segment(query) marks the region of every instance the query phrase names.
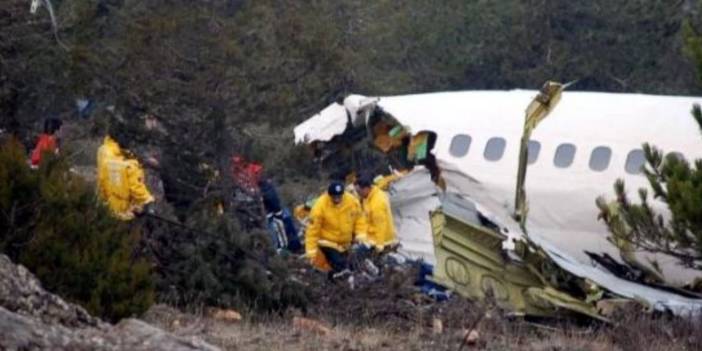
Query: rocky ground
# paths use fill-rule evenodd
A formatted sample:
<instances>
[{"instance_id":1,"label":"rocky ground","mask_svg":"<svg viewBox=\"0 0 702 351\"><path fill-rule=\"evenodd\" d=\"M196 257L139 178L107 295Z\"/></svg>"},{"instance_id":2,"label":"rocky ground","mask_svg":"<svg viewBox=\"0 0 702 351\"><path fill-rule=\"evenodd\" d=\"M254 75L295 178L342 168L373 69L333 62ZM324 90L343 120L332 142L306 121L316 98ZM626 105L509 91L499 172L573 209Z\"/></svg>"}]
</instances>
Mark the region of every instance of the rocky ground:
<instances>
[{"instance_id":1,"label":"rocky ground","mask_svg":"<svg viewBox=\"0 0 702 351\"><path fill-rule=\"evenodd\" d=\"M13 264L6 256L0 254L0 350L40 350L44 349L63 350L217 350L217 348L194 337L177 336L138 319L126 319L115 325L105 323L91 316L82 308L67 302L43 289L40 282L23 266Z\"/></svg>"},{"instance_id":2,"label":"rocky ground","mask_svg":"<svg viewBox=\"0 0 702 351\"><path fill-rule=\"evenodd\" d=\"M538 323L508 317L497 310L481 306L457 297L438 303L423 295L412 283L416 274L414 268L386 272L384 279L349 290L346 283L329 284L323 275L300 266L295 277L303 280L312 287L314 304L305 311L298 310L274 315L258 315L250 311L239 311L204 308L191 308L186 312L164 305L155 305L140 319L126 319L113 326L90 316L85 310L43 290L39 281L23 267L13 264L6 256L0 256L0 350L219 350L466 350L470 349L515 350L697 350L702 348L702 333L697 322L673 320L667 318L636 315L622 316L617 324Z\"/></svg>"}]
</instances>

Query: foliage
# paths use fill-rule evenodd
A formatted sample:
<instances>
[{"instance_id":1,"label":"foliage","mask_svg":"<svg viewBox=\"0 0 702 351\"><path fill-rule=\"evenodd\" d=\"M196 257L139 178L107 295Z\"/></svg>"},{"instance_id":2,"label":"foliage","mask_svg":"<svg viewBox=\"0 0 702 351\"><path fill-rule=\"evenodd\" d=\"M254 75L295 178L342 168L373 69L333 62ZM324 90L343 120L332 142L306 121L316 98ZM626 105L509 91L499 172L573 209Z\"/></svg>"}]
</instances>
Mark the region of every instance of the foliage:
<instances>
[{"instance_id":1,"label":"foliage","mask_svg":"<svg viewBox=\"0 0 702 351\"><path fill-rule=\"evenodd\" d=\"M22 147L15 141L10 140L0 147L0 243L0 249L14 260L28 267L42 282L48 290L61 295L86 307L90 312L112 320L141 313L151 305L154 295L149 266L143 259L135 258L135 251L140 233L110 217L108 210L96 202L93 188L71 172L64 160L46 155L38 170L29 169Z\"/></svg>"},{"instance_id":2,"label":"foliage","mask_svg":"<svg viewBox=\"0 0 702 351\"><path fill-rule=\"evenodd\" d=\"M663 151L645 143L643 148L647 162L644 172L653 191L653 198L666 204L669 211L669 220L652 206L647 189L639 189L639 204L632 203L627 196L624 182L620 179L615 185L615 191L617 196L616 207L606 205L602 199L598 199L598 204L616 240L650 252L663 253L676 257L681 263L687 266L702 269L702 160L696 160L692 163L674 154L664 155ZM702 129L702 112L699 105L695 105L692 113Z\"/></svg>"},{"instance_id":3,"label":"foliage","mask_svg":"<svg viewBox=\"0 0 702 351\"><path fill-rule=\"evenodd\" d=\"M268 0L193 1L133 0L64 0L56 3L61 35L70 51L66 52L55 42L44 10L31 17L24 0L8 0L0 23L2 103L7 115L22 131L47 112L68 111L75 97L91 97L102 104L127 109L135 107L154 113L173 124L186 126L218 107L227 113L225 126L231 131L233 126L264 121L284 128L307 117L340 95L352 92L381 95L435 90L531 88L548 78L563 81L580 79L577 89L678 94L700 91L698 83L688 73L692 66L681 56L683 19L696 10L688 1L616 2L597 0L584 3L565 3L553 0L445 1L440 5L419 0L362 2L348 0L335 2Z\"/></svg>"},{"instance_id":4,"label":"foliage","mask_svg":"<svg viewBox=\"0 0 702 351\"><path fill-rule=\"evenodd\" d=\"M615 241L619 247L629 251L640 249L650 252L667 254L676 258L685 266L702 269L702 159L689 161L676 154L664 155L664 151L645 143L643 149L646 160L644 171L653 194L653 199L661 202L667 207L663 213L657 211L650 200L649 191L643 188L638 190L639 204L632 203L628 197L623 180L618 180L614 187L617 198L614 204L606 204L603 198L599 198L597 203ZM684 22L685 51L695 63L698 70L698 76L702 78L702 40L694 27L694 17ZM702 132L702 111L696 103L692 109L691 113Z\"/></svg>"},{"instance_id":5,"label":"foliage","mask_svg":"<svg viewBox=\"0 0 702 351\"><path fill-rule=\"evenodd\" d=\"M261 161L280 178L315 173L309 162L300 162L299 152L287 146L291 143L290 127L340 97L352 92L382 95L436 90L529 88L548 79L564 81L579 79L575 89L659 93L690 93L699 91L699 85L688 73L692 67L681 54L683 19L695 10L688 2L650 1L645 3L596 0L580 4L555 1L475 1L449 0L438 4L417 0L365 2L352 1L222 0L217 1L109 0L65 0L55 3L62 41L71 49L65 52L54 40L45 10L30 16L24 0L8 0L2 11L0 26L0 127L15 133L27 145L45 114L72 111L75 98L90 97L98 107L92 118L99 120L111 106L127 120L136 124L145 113L156 115L168 133L159 139L142 137L142 141L155 145L162 151L162 175L167 195L182 215L206 190L210 175L201 168L224 168L231 153L238 152Z\"/></svg>"},{"instance_id":6,"label":"foliage","mask_svg":"<svg viewBox=\"0 0 702 351\"><path fill-rule=\"evenodd\" d=\"M0 10L0 129L9 131L28 145L46 114L57 113L86 130L118 114L129 126L137 148L157 150L166 199L176 207L177 217L210 234L204 235L180 228L155 226L147 248L169 265L156 262L159 291L172 292L175 301L236 305L238 296L271 308L293 303L283 270L270 268L280 264L278 259L262 264L245 252L257 245L259 234L238 232L224 218L202 219L210 199L229 204L231 197L226 171L233 152L263 162L278 183L298 189L302 179L315 179L317 171L299 149L291 148L291 127L338 98L352 92L376 96L437 90L532 88L549 78L562 81L579 79L575 89L682 94L699 93L700 85L690 73L692 65L681 54L683 43L694 37L681 35L683 19L695 11L690 1L613 1L566 2L554 0L446 1L439 3L416 0L389 1L193 0L55 0L60 35L68 51L56 43L45 9L30 16L26 0L5 0ZM89 121L74 117L75 98L90 98L97 106ZM164 129L158 134L142 130L144 114L155 115ZM19 192L8 198L19 202L25 195ZM31 184L15 183L32 193Z\"/></svg>"},{"instance_id":7,"label":"foliage","mask_svg":"<svg viewBox=\"0 0 702 351\"><path fill-rule=\"evenodd\" d=\"M702 37L696 28L696 22L692 19L687 19L683 24L683 32L685 43L685 51L695 64L695 66L697 73L697 79L702 82Z\"/></svg>"},{"instance_id":8,"label":"foliage","mask_svg":"<svg viewBox=\"0 0 702 351\"><path fill-rule=\"evenodd\" d=\"M151 223L152 229L146 245L157 262L156 269L157 285L161 299L173 305L186 306L200 305L245 308L253 308L266 311L280 311L292 306L304 308L308 301L308 292L306 287L290 279L289 259L276 254L272 251L267 232L258 230L242 233L236 222L224 215L215 215L212 211L202 210L192 214L186 226L158 221Z\"/></svg>"}]
</instances>

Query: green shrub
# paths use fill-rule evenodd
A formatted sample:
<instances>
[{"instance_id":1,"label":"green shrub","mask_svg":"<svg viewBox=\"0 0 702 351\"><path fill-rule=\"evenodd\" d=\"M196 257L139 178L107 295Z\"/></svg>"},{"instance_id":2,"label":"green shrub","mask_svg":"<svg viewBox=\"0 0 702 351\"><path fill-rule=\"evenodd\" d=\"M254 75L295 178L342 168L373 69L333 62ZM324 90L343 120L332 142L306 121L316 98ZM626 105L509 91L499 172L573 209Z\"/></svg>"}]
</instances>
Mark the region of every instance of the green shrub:
<instances>
[{"instance_id":1,"label":"green shrub","mask_svg":"<svg viewBox=\"0 0 702 351\"><path fill-rule=\"evenodd\" d=\"M670 218L666 219L663 214L655 209L650 201L651 197L647 189L641 188L638 193L640 202L636 203L629 198L623 180L618 180L614 187L617 199L616 204L608 205L603 198L599 198L597 203L616 243L634 246L627 250L635 249L650 252L667 254L677 259L681 265L702 270L702 159L688 161L672 154L665 156L664 151L645 143L643 149L647 163L643 169L652 190L653 198L659 200L665 204L670 212ZM702 110L699 105L695 104L692 111L693 116L702 130Z\"/></svg>"},{"instance_id":2,"label":"green shrub","mask_svg":"<svg viewBox=\"0 0 702 351\"><path fill-rule=\"evenodd\" d=\"M112 219L106 208L97 202L94 188L69 170L68 164L62 159L47 154L39 168L35 171L28 167L23 149L17 141L7 141L0 148L0 249L14 260L28 267L42 282L47 289L85 307L92 313L113 321L143 312L154 301L154 289L147 262L135 256L140 234L138 227Z\"/></svg>"},{"instance_id":3,"label":"green shrub","mask_svg":"<svg viewBox=\"0 0 702 351\"><path fill-rule=\"evenodd\" d=\"M207 210L192 210L186 224L191 229L157 222L151 231L150 245L151 255L159 260L155 275L160 299L170 304L186 307L206 305L265 311L282 311L291 306L305 308L308 301L308 292L305 286L291 278L290 271L292 257L287 258L280 255L275 255L266 232L258 228L244 233L229 215L217 215Z\"/></svg>"}]
</instances>

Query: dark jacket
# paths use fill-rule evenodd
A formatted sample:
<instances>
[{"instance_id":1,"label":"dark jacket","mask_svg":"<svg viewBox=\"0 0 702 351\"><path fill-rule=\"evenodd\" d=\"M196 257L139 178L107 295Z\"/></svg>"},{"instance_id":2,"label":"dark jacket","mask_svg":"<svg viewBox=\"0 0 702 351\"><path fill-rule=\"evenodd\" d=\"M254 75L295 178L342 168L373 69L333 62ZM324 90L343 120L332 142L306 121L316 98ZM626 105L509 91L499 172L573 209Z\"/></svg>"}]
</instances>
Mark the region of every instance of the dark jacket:
<instances>
[{"instance_id":1,"label":"dark jacket","mask_svg":"<svg viewBox=\"0 0 702 351\"><path fill-rule=\"evenodd\" d=\"M281 203L275 187L270 180L263 180L259 182L259 187L263 202L264 208L267 213L279 213L282 209Z\"/></svg>"}]
</instances>

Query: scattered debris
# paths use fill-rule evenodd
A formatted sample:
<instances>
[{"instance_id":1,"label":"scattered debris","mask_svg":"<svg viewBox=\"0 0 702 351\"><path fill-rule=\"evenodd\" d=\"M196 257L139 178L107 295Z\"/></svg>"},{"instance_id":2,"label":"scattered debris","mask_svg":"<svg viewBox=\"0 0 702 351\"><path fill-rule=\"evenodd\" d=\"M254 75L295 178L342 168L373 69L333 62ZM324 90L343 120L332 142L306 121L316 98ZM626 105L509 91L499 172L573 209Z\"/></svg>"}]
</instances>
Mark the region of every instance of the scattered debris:
<instances>
[{"instance_id":1,"label":"scattered debris","mask_svg":"<svg viewBox=\"0 0 702 351\"><path fill-rule=\"evenodd\" d=\"M87 98L75 98L75 104L77 113L80 118L85 119L89 118L92 112L95 110L96 106L94 100Z\"/></svg>"},{"instance_id":2,"label":"scattered debris","mask_svg":"<svg viewBox=\"0 0 702 351\"><path fill-rule=\"evenodd\" d=\"M240 313L234 310L230 309L212 309L209 311L209 315L216 320L218 320L231 323L241 321L242 317Z\"/></svg>"},{"instance_id":3,"label":"scattered debris","mask_svg":"<svg viewBox=\"0 0 702 351\"><path fill-rule=\"evenodd\" d=\"M465 330L463 336L464 341L465 339L465 345L472 346L476 344L479 340L480 339L480 335L478 331L476 330Z\"/></svg>"},{"instance_id":4,"label":"scattered debris","mask_svg":"<svg viewBox=\"0 0 702 351\"><path fill-rule=\"evenodd\" d=\"M606 300L601 300L597 302L596 307L598 311L601 315L609 318L614 317L628 311L631 312L640 312L646 310L644 305L639 301L628 299L608 299Z\"/></svg>"},{"instance_id":5,"label":"scattered debris","mask_svg":"<svg viewBox=\"0 0 702 351\"><path fill-rule=\"evenodd\" d=\"M294 317L292 323L294 327L300 330L314 333L319 335L326 336L332 334L332 329L323 323L316 320L300 317Z\"/></svg>"},{"instance_id":6,"label":"scattered debris","mask_svg":"<svg viewBox=\"0 0 702 351\"><path fill-rule=\"evenodd\" d=\"M442 334L444 329L442 320L438 318L434 318L432 321L432 330L433 334L437 335Z\"/></svg>"}]
</instances>

